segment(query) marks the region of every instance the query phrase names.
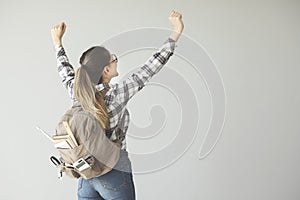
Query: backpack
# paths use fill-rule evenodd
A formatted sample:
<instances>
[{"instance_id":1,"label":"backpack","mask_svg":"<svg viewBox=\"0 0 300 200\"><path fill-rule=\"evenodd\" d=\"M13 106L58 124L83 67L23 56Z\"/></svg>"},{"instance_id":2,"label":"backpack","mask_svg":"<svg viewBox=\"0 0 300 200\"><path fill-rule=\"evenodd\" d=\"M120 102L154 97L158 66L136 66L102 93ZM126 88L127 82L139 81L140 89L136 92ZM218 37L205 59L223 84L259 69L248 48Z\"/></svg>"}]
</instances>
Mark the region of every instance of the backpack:
<instances>
[{"instance_id":1,"label":"backpack","mask_svg":"<svg viewBox=\"0 0 300 200\"><path fill-rule=\"evenodd\" d=\"M60 156L58 160L53 155L50 159L59 169L60 174L59 178L61 178L63 173L72 178L81 178L88 179L102 175L112 170L118 161L120 156L121 145L112 141L106 136L105 131L101 126L96 117L83 109L79 102L75 103L61 118L55 129L56 134L52 138L56 148Z\"/></svg>"}]
</instances>

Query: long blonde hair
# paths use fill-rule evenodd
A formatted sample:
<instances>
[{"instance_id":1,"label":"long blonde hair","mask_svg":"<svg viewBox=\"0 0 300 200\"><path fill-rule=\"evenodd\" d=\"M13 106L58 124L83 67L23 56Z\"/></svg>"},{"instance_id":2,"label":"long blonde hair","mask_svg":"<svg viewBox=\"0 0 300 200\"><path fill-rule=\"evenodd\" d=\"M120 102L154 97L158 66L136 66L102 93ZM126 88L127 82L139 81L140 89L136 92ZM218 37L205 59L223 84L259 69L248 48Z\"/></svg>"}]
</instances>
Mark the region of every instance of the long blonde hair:
<instances>
[{"instance_id":1,"label":"long blonde hair","mask_svg":"<svg viewBox=\"0 0 300 200\"><path fill-rule=\"evenodd\" d=\"M74 91L74 95L76 99L80 102L84 110L94 115L104 129L108 129L109 127L109 118L107 112L106 106L104 100L104 96L107 91L108 90L96 91L96 89L92 83L88 74L84 67L80 66L76 71L75 76Z\"/></svg>"}]
</instances>

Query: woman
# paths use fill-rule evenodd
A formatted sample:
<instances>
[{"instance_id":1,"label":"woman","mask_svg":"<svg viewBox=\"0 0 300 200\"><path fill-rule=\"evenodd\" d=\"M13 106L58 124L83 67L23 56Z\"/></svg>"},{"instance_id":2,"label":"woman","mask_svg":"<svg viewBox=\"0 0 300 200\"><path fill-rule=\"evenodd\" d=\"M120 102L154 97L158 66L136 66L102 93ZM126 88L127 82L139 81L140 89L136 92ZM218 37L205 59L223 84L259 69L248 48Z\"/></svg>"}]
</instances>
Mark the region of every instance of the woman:
<instances>
[{"instance_id":1,"label":"woman","mask_svg":"<svg viewBox=\"0 0 300 200\"><path fill-rule=\"evenodd\" d=\"M127 79L120 83L112 85L109 81L118 75L117 66L118 60L116 55L111 53L102 46L96 46L92 47L83 53L80 59L80 66L75 73L73 68L69 61L62 44L62 38L67 27L63 22L51 29L51 33L56 52L59 75L62 77L62 81L68 92L73 104L79 104L87 111L93 114L97 119L106 132L107 137L121 146L121 155L119 160L114 169L104 175L87 180L80 178L78 182L78 199L82 200L87 199L107 199L130 200L135 199L135 190L132 173L131 165L126 148L126 142L125 138L129 122L129 113L126 106L130 98L145 86L152 76L160 71L172 55L176 46L175 43L179 39L184 27L182 20L182 16L179 12L172 11L169 17L173 27L173 31L159 50L154 53L141 68L134 73Z\"/></svg>"}]
</instances>

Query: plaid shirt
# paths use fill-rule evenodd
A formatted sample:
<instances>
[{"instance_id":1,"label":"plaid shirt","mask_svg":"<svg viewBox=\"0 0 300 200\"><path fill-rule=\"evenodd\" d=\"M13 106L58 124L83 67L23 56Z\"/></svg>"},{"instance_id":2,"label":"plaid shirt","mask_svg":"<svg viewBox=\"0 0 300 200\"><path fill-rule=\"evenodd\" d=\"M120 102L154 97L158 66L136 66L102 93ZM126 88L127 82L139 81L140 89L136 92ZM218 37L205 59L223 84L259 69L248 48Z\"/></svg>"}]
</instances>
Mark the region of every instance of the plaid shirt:
<instances>
[{"instance_id":1,"label":"plaid shirt","mask_svg":"<svg viewBox=\"0 0 300 200\"><path fill-rule=\"evenodd\" d=\"M174 40L168 37L161 47L148 59L144 65L135 72L128 78L120 83L114 84L108 83L104 83L96 85L95 84L95 88L100 91L105 88L109 89L104 98L105 103L107 107L108 114L110 123L109 127L106 131L106 136L111 140L120 142L122 145L122 149L126 149L126 141L125 137L128 127L130 118L129 113L126 107L127 102L139 91L143 88L153 75L159 72L173 54L175 47L177 47ZM74 97L73 88L75 72L67 57L64 47L60 46L55 48L57 60L57 65L59 74L62 79L63 84L67 90L70 97L73 105L78 102Z\"/></svg>"}]
</instances>

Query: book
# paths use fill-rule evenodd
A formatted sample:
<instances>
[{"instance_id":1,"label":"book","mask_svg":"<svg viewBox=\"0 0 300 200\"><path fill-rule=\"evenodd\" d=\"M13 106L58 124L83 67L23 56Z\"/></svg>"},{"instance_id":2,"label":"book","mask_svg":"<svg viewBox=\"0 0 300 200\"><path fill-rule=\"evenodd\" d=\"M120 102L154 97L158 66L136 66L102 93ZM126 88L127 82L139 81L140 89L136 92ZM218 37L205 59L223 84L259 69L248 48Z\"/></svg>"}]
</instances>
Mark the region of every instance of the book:
<instances>
[{"instance_id":1,"label":"book","mask_svg":"<svg viewBox=\"0 0 300 200\"><path fill-rule=\"evenodd\" d=\"M40 127L36 126L37 131L38 130L51 141L53 142L53 140L51 136L42 129Z\"/></svg>"},{"instance_id":2,"label":"book","mask_svg":"<svg viewBox=\"0 0 300 200\"><path fill-rule=\"evenodd\" d=\"M75 146L78 146L77 142L73 134L69 125L67 121L63 121L63 124L67 132L71 138L72 142L74 142Z\"/></svg>"},{"instance_id":3,"label":"book","mask_svg":"<svg viewBox=\"0 0 300 200\"><path fill-rule=\"evenodd\" d=\"M71 147L67 141L65 140L57 143L55 143L54 147L58 149L71 149Z\"/></svg>"},{"instance_id":4,"label":"book","mask_svg":"<svg viewBox=\"0 0 300 200\"><path fill-rule=\"evenodd\" d=\"M56 135L52 136L52 139L55 140L66 139L70 137L67 133L66 135Z\"/></svg>"},{"instance_id":5,"label":"book","mask_svg":"<svg viewBox=\"0 0 300 200\"><path fill-rule=\"evenodd\" d=\"M70 135L60 135L58 136L54 136L52 137L53 141L55 144L55 146L63 145L64 146L68 146L65 144L68 144L69 148L73 148L79 145L75 144L75 143Z\"/></svg>"},{"instance_id":6,"label":"book","mask_svg":"<svg viewBox=\"0 0 300 200\"><path fill-rule=\"evenodd\" d=\"M63 124L67 132L67 134L61 135L55 135L51 136L39 127L36 127L38 130L50 140L54 143L55 148L66 149L70 149L74 148L78 146L78 144L75 137L74 136L69 125L67 121L63 121Z\"/></svg>"}]
</instances>

